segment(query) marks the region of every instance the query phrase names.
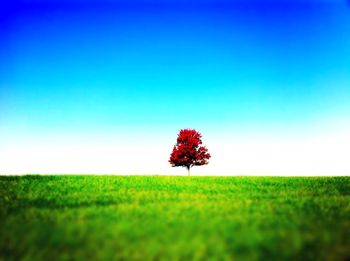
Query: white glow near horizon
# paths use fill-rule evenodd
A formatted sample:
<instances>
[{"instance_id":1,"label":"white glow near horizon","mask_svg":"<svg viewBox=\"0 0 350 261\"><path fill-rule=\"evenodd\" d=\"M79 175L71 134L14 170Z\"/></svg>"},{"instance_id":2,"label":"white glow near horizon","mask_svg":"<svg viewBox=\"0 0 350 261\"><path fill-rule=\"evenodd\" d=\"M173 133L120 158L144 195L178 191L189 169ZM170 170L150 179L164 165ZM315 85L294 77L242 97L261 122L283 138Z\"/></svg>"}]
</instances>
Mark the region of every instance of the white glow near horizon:
<instances>
[{"instance_id":1,"label":"white glow near horizon","mask_svg":"<svg viewBox=\"0 0 350 261\"><path fill-rule=\"evenodd\" d=\"M299 137L269 137L265 136L253 137L248 135L234 138L226 136L217 137L212 134L202 137L212 156L209 165L192 168L192 175L332 175L350 175L350 131L333 131L333 132L310 136ZM171 139L163 138L156 140L147 139L115 141L101 141L87 144L80 141L66 141L22 143L15 146L9 144L0 148L0 174L25 174L29 173L52 174L147 174L174 175L186 175L186 170L180 167L172 168L167 161L176 137Z\"/></svg>"}]
</instances>

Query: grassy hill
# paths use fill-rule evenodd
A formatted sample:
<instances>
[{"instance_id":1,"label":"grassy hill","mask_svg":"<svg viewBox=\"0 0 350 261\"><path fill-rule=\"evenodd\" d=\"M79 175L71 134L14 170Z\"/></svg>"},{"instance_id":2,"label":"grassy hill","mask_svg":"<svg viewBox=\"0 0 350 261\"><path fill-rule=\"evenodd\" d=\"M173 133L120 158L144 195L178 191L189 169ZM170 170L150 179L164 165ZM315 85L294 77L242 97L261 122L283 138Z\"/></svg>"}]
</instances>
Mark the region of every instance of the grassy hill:
<instances>
[{"instance_id":1,"label":"grassy hill","mask_svg":"<svg viewBox=\"0 0 350 261\"><path fill-rule=\"evenodd\" d=\"M297 177L177 177L143 176L0 176L0 260L100 260L123 259L141 260L158 259L174 260L210 258L224 260L342 260L350 258L350 177L323 177L317 178Z\"/></svg>"}]
</instances>

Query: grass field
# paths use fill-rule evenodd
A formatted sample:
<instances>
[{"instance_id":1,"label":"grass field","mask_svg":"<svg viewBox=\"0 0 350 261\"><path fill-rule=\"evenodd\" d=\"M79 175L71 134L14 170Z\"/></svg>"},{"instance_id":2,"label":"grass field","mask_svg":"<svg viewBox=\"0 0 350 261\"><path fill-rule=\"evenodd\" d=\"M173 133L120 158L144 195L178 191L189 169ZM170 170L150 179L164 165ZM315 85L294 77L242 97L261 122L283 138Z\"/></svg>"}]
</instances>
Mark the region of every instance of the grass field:
<instances>
[{"instance_id":1,"label":"grass field","mask_svg":"<svg viewBox=\"0 0 350 261\"><path fill-rule=\"evenodd\" d=\"M155 259L177 260L190 259L282 260L350 260L350 177L305 178L301 177L194 177L127 176L0 176L0 260L101 260L124 259L142 260Z\"/></svg>"}]
</instances>

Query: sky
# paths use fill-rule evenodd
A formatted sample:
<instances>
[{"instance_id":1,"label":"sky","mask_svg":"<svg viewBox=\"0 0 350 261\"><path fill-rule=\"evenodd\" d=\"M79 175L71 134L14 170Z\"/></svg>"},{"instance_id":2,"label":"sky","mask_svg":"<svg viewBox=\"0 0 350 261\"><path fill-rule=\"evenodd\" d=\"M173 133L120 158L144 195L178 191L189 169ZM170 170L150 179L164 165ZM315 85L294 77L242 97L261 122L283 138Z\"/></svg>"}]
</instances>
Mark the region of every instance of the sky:
<instances>
[{"instance_id":1,"label":"sky","mask_svg":"<svg viewBox=\"0 0 350 261\"><path fill-rule=\"evenodd\" d=\"M350 175L350 2L339 0L231 0L156 0L86 0L6 0L0 2L0 174L53 173L142 174L182 175L187 173L184 168L172 168L167 161L180 129L193 128L199 131L212 157L208 166L193 167L192 174L200 175Z\"/></svg>"}]
</instances>

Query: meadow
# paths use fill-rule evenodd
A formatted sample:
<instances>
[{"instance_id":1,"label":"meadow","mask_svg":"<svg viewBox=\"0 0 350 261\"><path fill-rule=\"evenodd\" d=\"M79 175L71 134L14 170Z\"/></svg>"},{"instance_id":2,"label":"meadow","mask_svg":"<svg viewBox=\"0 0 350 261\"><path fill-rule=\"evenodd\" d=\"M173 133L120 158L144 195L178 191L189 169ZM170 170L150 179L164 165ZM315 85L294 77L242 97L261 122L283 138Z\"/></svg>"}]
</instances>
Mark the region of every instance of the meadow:
<instances>
[{"instance_id":1,"label":"meadow","mask_svg":"<svg viewBox=\"0 0 350 261\"><path fill-rule=\"evenodd\" d=\"M27 176L0 176L0 260L115 260L119 259L142 260L201 260L205 259L224 260L350 260L350 177L176 177L154 176L68 176L55 175L49 176L29 175Z\"/></svg>"}]
</instances>

